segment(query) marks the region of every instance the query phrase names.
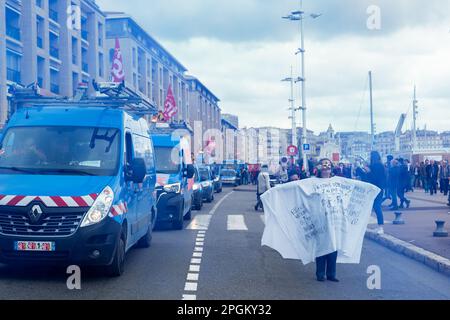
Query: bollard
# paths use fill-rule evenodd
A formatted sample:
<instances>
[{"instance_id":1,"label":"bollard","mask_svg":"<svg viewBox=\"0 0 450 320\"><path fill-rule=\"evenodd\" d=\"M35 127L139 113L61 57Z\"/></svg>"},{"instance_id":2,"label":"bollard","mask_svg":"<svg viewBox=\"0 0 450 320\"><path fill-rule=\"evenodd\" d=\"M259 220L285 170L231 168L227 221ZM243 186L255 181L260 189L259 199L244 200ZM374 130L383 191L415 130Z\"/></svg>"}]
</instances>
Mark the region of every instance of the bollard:
<instances>
[{"instance_id":1,"label":"bollard","mask_svg":"<svg viewBox=\"0 0 450 320\"><path fill-rule=\"evenodd\" d=\"M440 220L436 221L437 228L433 235L435 237L447 237L449 236L448 232L444 229L445 223L445 221L438 221Z\"/></svg>"},{"instance_id":2,"label":"bollard","mask_svg":"<svg viewBox=\"0 0 450 320\"><path fill-rule=\"evenodd\" d=\"M404 225L405 223L406 222L402 219L401 215L402 217L402 212L395 212L396 217L394 221L393 222L394 225Z\"/></svg>"}]
</instances>

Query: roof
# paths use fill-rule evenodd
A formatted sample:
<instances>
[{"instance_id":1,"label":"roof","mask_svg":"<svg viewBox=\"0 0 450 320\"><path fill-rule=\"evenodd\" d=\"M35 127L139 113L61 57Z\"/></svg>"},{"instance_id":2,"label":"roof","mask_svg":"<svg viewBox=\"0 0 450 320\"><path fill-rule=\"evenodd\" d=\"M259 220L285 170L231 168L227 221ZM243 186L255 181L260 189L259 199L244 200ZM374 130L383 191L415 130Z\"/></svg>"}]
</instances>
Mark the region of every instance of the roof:
<instances>
[{"instance_id":1,"label":"roof","mask_svg":"<svg viewBox=\"0 0 450 320\"><path fill-rule=\"evenodd\" d=\"M28 107L18 109L9 122L7 127L22 126L65 126L119 128L119 129L123 127L124 115L124 111L119 109L92 107L81 107L62 105L61 106L43 107Z\"/></svg>"},{"instance_id":2,"label":"roof","mask_svg":"<svg viewBox=\"0 0 450 320\"><path fill-rule=\"evenodd\" d=\"M189 75L185 75L185 77L184 77L187 81L191 81L195 82L201 86L209 94L218 102L222 101L221 100L197 78L193 76Z\"/></svg>"},{"instance_id":3,"label":"roof","mask_svg":"<svg viewBox=\"0 0 450 320\"><path fill-rule=\"evenodd\" d=\"M105 12L106 16L106 20L117 20L124 19L128 20L141 32L152 42L166 55L176 63L182 70L182 72L186 72L187 68L178 60L167 50L152 36L142 27L140 26L132 16L127 14L123 12L115 12L109 11L111 12Z\"/></svg>"},{"instance_id":4,"label":"roof","mask_svg":"<svg viewBox=\"0 0 450 320\"><path fill-rule=\"evenodd\" d=\"M228 126L233 129L237 130L240 128L238 128L232 124L232 123L227 120L222 118L221 121L224 124Z\"/></svg>"}]
</instances>

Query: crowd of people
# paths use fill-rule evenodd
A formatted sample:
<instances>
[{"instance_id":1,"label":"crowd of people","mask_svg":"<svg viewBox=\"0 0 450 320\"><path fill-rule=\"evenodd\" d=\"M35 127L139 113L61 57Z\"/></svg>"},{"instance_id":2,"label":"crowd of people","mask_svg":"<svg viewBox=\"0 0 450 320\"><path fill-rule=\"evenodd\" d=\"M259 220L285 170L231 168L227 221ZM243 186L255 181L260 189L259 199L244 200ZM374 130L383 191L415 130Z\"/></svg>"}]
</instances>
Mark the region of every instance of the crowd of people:
<instances>
[{"instance_id":1,"label":"crowd of people","mask_svg":"<svg viewBox=\"0 0 450 320\"><path fill-rule=\"evenodd\" d=\"M384 164L379 153L375 151L371 153L370 164L362 161L358 161L354 164L348 164L340 163L332 167L332 176L337 176L352 179L356 179L373 184L383 190L377 198L374 205L374 210L377 214L379 227L377 232L384 233L383 228L384 222L382 210L382 204L390 199L389 210L394 211L405 208L411 207L411 200L407 198L407 193L414 192L417 188L421 188L432 196L439 192L448 197L448 206L450 206L450 164L445 160L440 162L432 160L427 160L420 163L411 164L408 159L398 158L392 156L388 156ZM280 163L279 169L274 175L279 183L285 183L305 179L312 176L318 176L320 161L316 163L311 159L308 164L309 169L307 173L301 159L298 163ZM264 189L267 182L258 180L259 172L253 174L252 179L253 183ZM264 178L268 180L268 167L264 166ZM258 191L258 198L263 192ZM262 205L258 201L258 205L257 209Z\"/></svg>"}]
</instances>

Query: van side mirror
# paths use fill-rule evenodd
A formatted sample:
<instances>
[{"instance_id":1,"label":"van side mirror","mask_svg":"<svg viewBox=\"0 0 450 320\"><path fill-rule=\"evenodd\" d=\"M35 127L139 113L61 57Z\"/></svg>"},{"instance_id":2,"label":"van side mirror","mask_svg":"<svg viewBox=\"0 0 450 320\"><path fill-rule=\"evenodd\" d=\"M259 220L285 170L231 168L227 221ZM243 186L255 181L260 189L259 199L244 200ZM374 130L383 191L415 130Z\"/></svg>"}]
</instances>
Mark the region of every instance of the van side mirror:
<instances>
[{"instance_id":1,"label":"van side mirror","mask_svg":"<svg viewBox=\"0 0 450 320\"><path fill-rule=\"evenodd\" d=\"M192 179L194 177L195 173L195 169L193 165L190 164L186 166L185 177L189 179Z\"/></svg>"},{"instance_id":2,"label":"van side mirror","mask_svg":"<svg viewBox=\"0 0 450 320\"><path fill-rule=\"evenodd\" d=\"M146 166L144 159L140 158L135 158L130 166L127 167L125 177L126 181L130 181L136 183L141 183L144 181L146 174L147 171Z\"/></svg>"}]
</instances>

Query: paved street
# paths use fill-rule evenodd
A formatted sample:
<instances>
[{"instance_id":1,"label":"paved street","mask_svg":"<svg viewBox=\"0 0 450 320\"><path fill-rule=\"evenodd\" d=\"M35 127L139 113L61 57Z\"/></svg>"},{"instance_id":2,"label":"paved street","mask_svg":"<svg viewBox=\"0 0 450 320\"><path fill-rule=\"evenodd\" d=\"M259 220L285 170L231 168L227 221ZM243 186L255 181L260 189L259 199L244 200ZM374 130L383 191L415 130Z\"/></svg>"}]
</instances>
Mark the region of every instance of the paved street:
<instances>
[{"instance_id":1,"label":"paved street","mask_svg":"<svg viewBox=\"0 0 450 320\"><path fill-rule=\"evenodd\" d=\"M149 249L137 249L130 252L127 261L125 274L120 278L106 278L93 270L82 270L82 289L73 291L67 290L65 268L12 268L0 265L0 299L170 299L176 300L196 298L200 300L231 299L383 299L450 299L450 279L421 264L393 252L366 239L360 265L338 265L338 273L341 283L319 283L314 280L314 265L302 266L300 262L283 260L275 251L259 246L264 226L261 213L253 212L254 194L250 192L234 191L227 189L211 204L206 204L201 212L197 212L192 221L186 224L186 229L182 231L160 230L154 233L153 246ZM366 268L374 264L381 268L382 290L368 290L366 284L368 276Z\"/></svg>"}]
</instances>

